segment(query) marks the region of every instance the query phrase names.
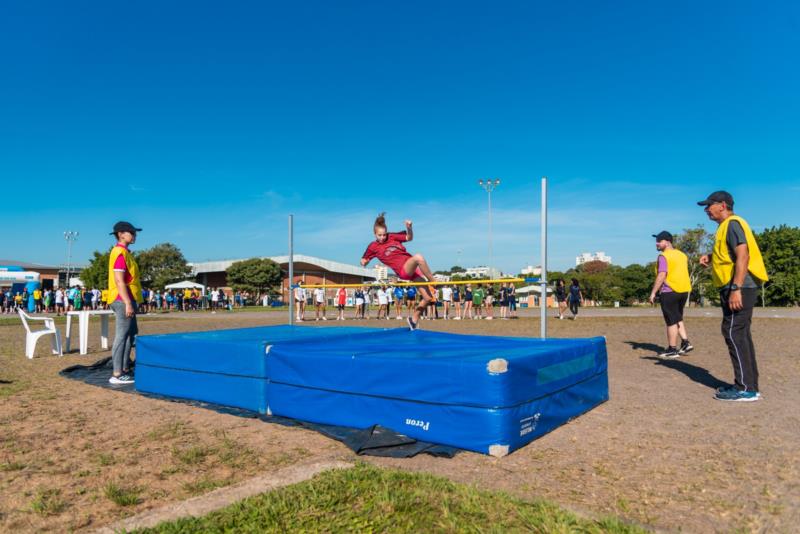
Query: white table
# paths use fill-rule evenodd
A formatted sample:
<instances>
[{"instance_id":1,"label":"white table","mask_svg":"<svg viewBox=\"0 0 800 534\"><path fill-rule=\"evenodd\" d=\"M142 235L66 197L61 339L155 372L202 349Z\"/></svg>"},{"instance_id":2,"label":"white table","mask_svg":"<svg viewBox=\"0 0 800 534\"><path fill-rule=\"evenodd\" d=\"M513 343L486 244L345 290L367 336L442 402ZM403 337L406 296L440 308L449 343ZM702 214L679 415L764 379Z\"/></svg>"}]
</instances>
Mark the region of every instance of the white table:
<instances>
[{"instance_id":1,"label":"white table","mask_svg":"<svg viewBox=\"0 0 800 534\"><path fill-rule=\"evenodd\" d=\"M88 353L88 340L89 320L91 316L96 315L101 317L101 345L102 349L108 349L108 340L109 316L114 315L113 310L82 310L80 311L73 311L67 312L66 333L66 343L65 352L70 352L71 332L71 321L73 316L78 316L79 322L79 338L80 354L84 355Z\"/></svg>"}]
</instances>

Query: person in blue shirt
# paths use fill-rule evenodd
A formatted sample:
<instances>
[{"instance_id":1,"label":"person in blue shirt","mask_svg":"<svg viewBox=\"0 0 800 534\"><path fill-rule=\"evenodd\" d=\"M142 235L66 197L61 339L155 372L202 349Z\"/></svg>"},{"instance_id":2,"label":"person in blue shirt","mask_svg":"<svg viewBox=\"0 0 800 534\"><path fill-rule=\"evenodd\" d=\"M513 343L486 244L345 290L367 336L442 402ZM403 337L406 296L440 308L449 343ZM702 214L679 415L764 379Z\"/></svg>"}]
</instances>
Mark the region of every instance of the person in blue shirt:
<instances>
[{"instance_id":1,"label":"person in blue shirt","mask_svg":"<svg viewBox=\"0 0 800 534\"><path fill-rule=\"evenodd\" d=\"M403 302L405 298L405 293L403 287L399 287L395 286L393 290L394 297L395 303L396 316L397 320L402 320L402 312Z\"/></svg>"},{"instance_id":2,"label":"person in blue shirt","mask_svg":"<svg viewBox=\"0 0 800 534\"><path fill-rule=\"evenodd\" d=\"M413 313L416 302L416 298L417 290L415 286L410 286L406 288L406 302L408 313L411 314Z\"/></svg>"}]
</instances>

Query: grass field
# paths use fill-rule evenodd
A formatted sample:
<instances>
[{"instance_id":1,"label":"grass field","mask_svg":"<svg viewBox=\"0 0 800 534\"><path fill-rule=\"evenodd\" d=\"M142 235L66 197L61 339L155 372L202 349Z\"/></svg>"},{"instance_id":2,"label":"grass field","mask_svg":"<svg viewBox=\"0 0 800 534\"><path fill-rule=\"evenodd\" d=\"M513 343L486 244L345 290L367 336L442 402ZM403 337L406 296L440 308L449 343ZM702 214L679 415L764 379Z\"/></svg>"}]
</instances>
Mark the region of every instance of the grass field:
<instances>
[{"instance_id":1,"label":"grass field","mask_svg":"<svg viewBox=\"0 0 800 534\"><path fill-rule=\"evenodd\" d=\"M200 518L183 519L134 532L160 534L207 532L431 532L595 532L626 533L645 532L640 528L627 525L614 518L586 520L545 501L528 502L501 492L489 492L426 474L415 474L358 463L354 468L328 471L308 481L250 498Z\"/></svg>"}]
</instances>

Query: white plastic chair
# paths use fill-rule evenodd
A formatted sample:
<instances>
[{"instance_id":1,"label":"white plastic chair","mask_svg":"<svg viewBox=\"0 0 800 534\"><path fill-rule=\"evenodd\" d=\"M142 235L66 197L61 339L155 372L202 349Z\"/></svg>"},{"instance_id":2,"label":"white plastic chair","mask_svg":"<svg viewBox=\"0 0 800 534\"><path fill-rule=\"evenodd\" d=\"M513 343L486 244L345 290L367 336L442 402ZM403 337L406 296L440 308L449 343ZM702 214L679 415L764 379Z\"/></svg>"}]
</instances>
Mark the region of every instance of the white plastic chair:
<instances>
[{"instance_id":1,"label":"white plastic chair","mask_svg":"<svg viewBox=\"0 0 800 534\"><path fill-rule=\"evenodd\" d=\"M60 334L55 325L54 319L47 317L32 317L28 315L20 308L18 312L26 331L26 357L30 359L34 357L36 343L40 337L47 335L53 335L51 342L52 350L53 354L63 356L61 340ZM27 321L43 321L45 326L43 330L32 331Z\"/></svg>"}]
</instances>

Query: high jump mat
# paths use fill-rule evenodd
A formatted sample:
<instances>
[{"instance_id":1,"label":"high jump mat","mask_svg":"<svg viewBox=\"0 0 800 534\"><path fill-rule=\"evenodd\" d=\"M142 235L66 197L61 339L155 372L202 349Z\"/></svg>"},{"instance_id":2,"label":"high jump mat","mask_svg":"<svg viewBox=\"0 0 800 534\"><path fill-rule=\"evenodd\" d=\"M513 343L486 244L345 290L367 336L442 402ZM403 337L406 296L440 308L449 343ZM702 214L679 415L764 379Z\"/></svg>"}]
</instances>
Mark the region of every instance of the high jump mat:
<instances>
[{"instance_id":1,"label":"high jump mat","mask_svg":"<svg viewBox=\"0 0 800 534\"><path fill-rule=\"evenodd\" d=\"M137 336L136 389L143 392L214 403L316 423L363 428L378 424L416 439L502 457L609 399L605 338L567 339L545 339L466 335L418 330L347 327L275 326L175 334Z\"/></svg>"}]
</instances>

